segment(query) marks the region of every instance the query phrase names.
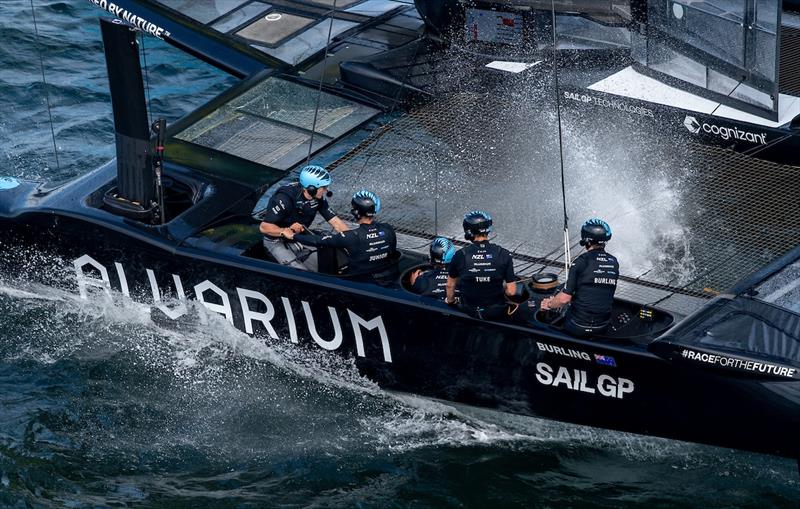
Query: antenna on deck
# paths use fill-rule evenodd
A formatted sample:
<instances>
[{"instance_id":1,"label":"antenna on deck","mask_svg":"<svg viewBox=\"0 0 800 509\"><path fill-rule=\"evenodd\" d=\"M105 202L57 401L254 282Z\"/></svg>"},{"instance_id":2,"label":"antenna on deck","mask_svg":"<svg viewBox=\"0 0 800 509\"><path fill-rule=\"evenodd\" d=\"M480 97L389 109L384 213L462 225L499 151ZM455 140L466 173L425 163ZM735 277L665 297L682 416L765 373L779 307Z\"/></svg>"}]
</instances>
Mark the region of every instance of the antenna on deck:
<instances>
[{"instance_id":1,"label":"antenna on deck","mask_svg":"<svg viewBox=\"0 0 800 509\"><path fill-rule=\"evenodd\" d=\"M322 72L320 76L319 85L312 125L307 156L306 160L306 164L310 163L311 156L313 149L313 145L316 126L321 99L324 80L327 69L327 63L332 32L333 24L334 24L337 0L333 0L332 8L330 12L330 21L326 44L325 47L325 53L323 63Z\"/></svg>"},{"instance_id":2,"label":"antenna on deck","mask_svg":"<svg viewBox=\"0 0 800 509\"><path fill-rule=\"evenodd\" d=\"M557 43L556 20L555 1L551 0L553 41L553 66L554 82L556 98L558 131L559 137L559 145L561 180L563 211L564 225L563 223L564 233L565 271L566 276L569 277L569 268L571 264L571 260L570 241L566 200L564 164L563 134L560 107L559 79L558 70L559 65Z\"/></svg>"},{"instance_id":3,"label":"antenna on deck","mask_svg":"<svg viewBox=\"0 0 800 509\"><path fill-rule=\"evenodd\" d=\"M160 219L160 224L165 224L164 191L162 178L163 170L163 160L165 139L166 127L166 119L160 118L151 124L151 129L156 135L154 156L153 159L153 168L156 180L156 189Z\"/></svg>"},{"instance_id":4,"label":"antenna on deck","mask_svg":"<svg viewBox=\"0 0 800 509\"><path fill-rule=\"evenodd\" d=\"M31 10L33 19L36 41L37 51L39 58L43 84L45 92L45 97L48 113L54 150L54 154L57 168L60 173L60 164L57 149L56 139L49 95L49 87L45 75L45 69L43 60L41 44L38 30L38 26L35 14L35 10L33 0L30 0Z\"/></svg>"}]
</instances>

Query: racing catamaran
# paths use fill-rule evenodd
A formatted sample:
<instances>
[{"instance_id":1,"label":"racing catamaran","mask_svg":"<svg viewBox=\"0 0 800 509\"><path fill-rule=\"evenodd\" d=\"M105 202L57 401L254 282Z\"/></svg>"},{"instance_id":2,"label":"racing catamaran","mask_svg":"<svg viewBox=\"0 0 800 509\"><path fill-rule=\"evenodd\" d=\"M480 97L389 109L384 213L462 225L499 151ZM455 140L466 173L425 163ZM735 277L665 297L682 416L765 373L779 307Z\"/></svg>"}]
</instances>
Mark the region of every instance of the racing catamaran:
<instances>
[{"instance_id":1,"label":"racing catamaran","mask_svg":"<svg viewBox=\"0 0 800 509\"><path fill-rule=\"evenodd\" d=\"M629 274L621 280L609 333L589 341L570 337L559 328L559 318L540 313L528 324L483 321L409 291L409 273L428 262L419 246L434 236L416 217L399 227L401 255L368 282L339 273L338 253L323 253L320 274L276 264L265 252L253 213L265 190L276 188L312 157L332 170L341 187L401 169L375 163L383 152L400 159L427 156L437 147L463 148L464 130L452 130L454 120L498 105L491 97L556 73L563 87L555 87L558 108L621 126L641 121L676 131L727 172L766 172L770 182L787 179L796 217L798 137L791 114L800 112L800 100L790 95L795 85L777 53L792 50L796 18L773 1L608 0L603 2L514 0L492 2L373 0L192 1L91 0L118 19L101 19L115 120L117 159L71 182L55 186L0 177L0 261L4 277L63 285L87 299L117 294L153 304L153 311L175 321L190 312L186 300L195 300L246 333L352 356L360 372L387 388L506 411L614 429L800 458L800 248L792 218L719 232L732 247L768 239L757 256L724 253L725 272L712 265L684 285ZM170 127L148 119L137 45L137 30L162 39L241 78L240 83ZM529 284L520 304L533 307L554 290L541 275L564 267L558 256L515 250L517 265ZM715 217L737 216L760 222L759 205L743 199L732 203L711 202ZM723 46L721 39L739 11L748 28L733 35L742 47ZM411 203L424 187L411 188ZM445 204L447 189L435 192ZM768 52L774 65L762 65Z\"/></svg>"}]
</instances>

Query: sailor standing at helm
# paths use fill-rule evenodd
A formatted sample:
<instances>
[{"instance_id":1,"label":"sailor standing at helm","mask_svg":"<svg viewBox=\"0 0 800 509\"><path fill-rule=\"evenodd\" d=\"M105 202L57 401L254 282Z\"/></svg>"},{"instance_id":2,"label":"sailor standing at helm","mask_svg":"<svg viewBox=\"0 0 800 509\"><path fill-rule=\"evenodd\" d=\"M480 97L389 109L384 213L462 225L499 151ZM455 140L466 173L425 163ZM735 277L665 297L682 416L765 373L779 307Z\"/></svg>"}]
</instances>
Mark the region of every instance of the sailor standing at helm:
<instances>
[{"instance_id":1,"label":"sailor standing at helm","mask_svg":"<svg viewBox=\"0 0 800 509\"><path fill-rule=\"evenodd\" d=\"M318 267L317 253L296 242L292 242L294 234L302 232L310 226L318 213L338 232L347 231L347 226L330 208L326 196L330 196L328 189L332 180L329 172L320 166L310 165L301 170L298 182L280 187L270 199L259 229L264 236L264 246L278 263L296 268L317 271Z\"/></svg>"},{"instance_id":2,"label":"sailor standing at helm","mask_svg":"<svg viewBox=\"0 0 800 509\"><path fill-rule=\"evenodd\" d=\"M456 250L452 242L444 237L436 237L432 242L430 248L430 260L432 267L428 271L416 270L411 275L411 290L418 294L443 300L446 296L446 286L448 278L449 265L451 262Z\"/></svg>"},{"instance_id":3,"label":"sailor standing at helm","mask_svg":"<svg viewBox=\"0 0 800 509\"><path fill-rule=\"evenodd\" d=\"M557 309L569 303L564 330L571 335L578 337L585 337L604 333L610 322L614 295L619 275L619 265L616 258L605 251L605 245L612 235L610 226L601 219L594 218L586 221L582 227L580 244L586 248L586 252L577 258L570 269L568 280L563 291L549 299L545 299L541 304L541 309Z\"/></svg>"},{"instance_id":4,"label":"sailor standing at helm","mask_svg":"<svg viewBox=\"0 0 800 509\"><path fill-rule=\"evenodd\" d=\"M376 222L374 217L381 211L381 202L378 196L366 189L355 193L352 197L351 202L352 208L351 212L359 227L352 230L320 236L309 233L301 233L294 236L295 241L309 246L341 248L345 249L348 255L348 263L344 273L368 275L384 266L395 257L397 251L396 246L396 235L394 229L388 224Z\"/></svg>"},{"instance_id":5,"label":"sailor standing at helm","mask_svg":"<svg viewBox=\"0 0 800 509\"><path fill-rule=\"evenodd\" d=\"M492 229L492 219L488 213L480 211L472 211L465 215L462 223L466 239L473 243L456 252L449 266L446 303L455 304L456 285L459 285L461 293L461 306L468 313L483 319L493 319L509 317L516 310L516 306L510 306L506 302L505 296L515 296L516 287L512 256L505 248L489 243L488 236Z\"/></svg>"}]
</instances>

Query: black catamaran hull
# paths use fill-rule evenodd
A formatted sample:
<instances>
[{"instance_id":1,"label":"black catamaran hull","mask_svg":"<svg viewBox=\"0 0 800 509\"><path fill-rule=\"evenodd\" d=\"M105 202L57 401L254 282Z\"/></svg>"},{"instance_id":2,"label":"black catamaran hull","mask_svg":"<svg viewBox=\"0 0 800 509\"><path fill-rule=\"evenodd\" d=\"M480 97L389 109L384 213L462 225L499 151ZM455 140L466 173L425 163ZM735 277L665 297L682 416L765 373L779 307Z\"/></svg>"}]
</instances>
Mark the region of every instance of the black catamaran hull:
<instances>
[{"instance_id":1,"label":"black catamaran hull","mask_svg":"<svg viewBox=\"0 0 800 509\"><path fill-rule=\"evenodd\" d=\"M738 362L732 355L683 348L682 337L642 344L628 339L578 340L544 324L515 325L478 320L438 302L409 293L395 280L382 285L287 268L259 257L257 227L249 216L263 187L278 183L284 172L175 137L167 139L167 192L156 186L166 203L150 220L110 211L107 197L126 177L126 168L149 169L120 159L61 188L45 189L11 179L0 179L0 273L3 277L60 285L86 299L113 297L112 291L152 305L153 313L163 320L184 320L192 315L186 300L195 300L250 335L352 357L359 371L385 388L511 412L613 429L800 458L799 369L777 364L787 359L771 351L745 355L745 368L734 370L707 365L710 359ZM675 128L739 152L775 150L779 152L795 142L790 132L765 133L673 109ZM558 104L570 108L601 108L617 114L656 118L654 107L612 98L606 94L566 90ZM124 69L139 65L135 52L127 51L109 69L112 87L130 76ZM239 75L253 75L252 60L246 58L226 67ZM136 34L117 33L126 42L117 46L131 48ZM126 32L114 23L104 23L103 32ZM142 28L159 32L160 16ZM191 37L175 29L181 41L170 41L182 47ZM132 107L129 100L118 100L114 110ZM142 183L149 185L150 171L143 171ZM136 204L134 196L111 196ZM143 151L137 149L124 154L142 157ZM131 11L121 16L132 23ZM123 2L133 8L142 2ZM145 133L137 140L147 145ZM795 317L787 310L787 323Z\"/></svg>"},{"instance_id":2,"label":"black catamaran hull","mask_svg":"<svg viewBox=\"0 0 800 509\"><path fill-rule=\"evenodd\" d=\"M187 312L180 303L164 304L167 295L200 301L241 330L261 338L298 343L298 347L316 347L353 358L360 372L385 388L511 412L643 434L730 447L791 457L800 457L798 400L800 380L770 380L705 370L671 363L630 342L604 343L574 339L547 328L533 329L500 323L480 321L397 288L392 289L306 273L254 259L238 258L151 240L129 224L60 212L28 212L0 217L3 275L50 282L60 280L71 290L88 299L104 298L107 290L128 295L136 301L152 303L154 313L176 319ZM55 277L52 261L57 258L66 262L66 278Z\"/></svg>"}]
</instances>

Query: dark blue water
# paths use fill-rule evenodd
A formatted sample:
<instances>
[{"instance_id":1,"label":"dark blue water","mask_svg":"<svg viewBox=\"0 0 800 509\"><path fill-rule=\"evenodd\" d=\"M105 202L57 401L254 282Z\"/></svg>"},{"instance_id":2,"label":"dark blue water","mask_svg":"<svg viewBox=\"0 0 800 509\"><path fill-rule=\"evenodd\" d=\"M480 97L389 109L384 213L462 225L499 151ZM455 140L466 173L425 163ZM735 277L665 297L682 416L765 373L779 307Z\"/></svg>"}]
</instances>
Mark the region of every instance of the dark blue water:
<instances>
[{"instance_id":1,"label":"dark blue water","mask_svg":"<svg viewBox=\"0 0 800 509\"><path fill-rule=\"evenodd\" d=\"M52 288L0 284L0 506L13 507L567 507L800 507L800 485L795 462L777 458L606 431L447 405L384 392L358 375L350 362L323 354L257 342L212 315L205 324L168 330L151 321L148 311L132 303L88 303ZM34 1L50 94L58 156L56 165L29 0L0 1L0 174L61 181L84 173L113 157L111 113L96 17L103 13L86 1L58 2ZM153 39L145 40L152 110L172 121L226 88L233 80Z\"/></svg>"}]
</instances>

